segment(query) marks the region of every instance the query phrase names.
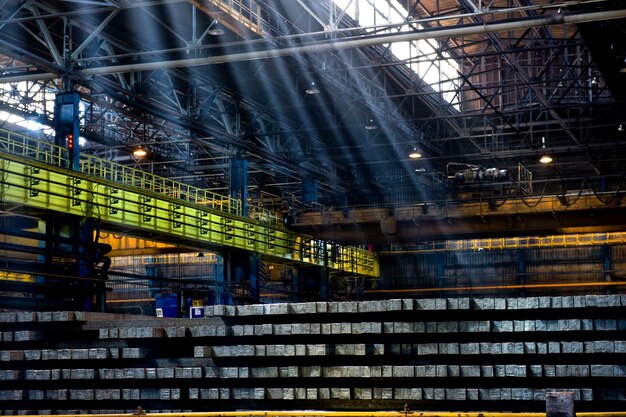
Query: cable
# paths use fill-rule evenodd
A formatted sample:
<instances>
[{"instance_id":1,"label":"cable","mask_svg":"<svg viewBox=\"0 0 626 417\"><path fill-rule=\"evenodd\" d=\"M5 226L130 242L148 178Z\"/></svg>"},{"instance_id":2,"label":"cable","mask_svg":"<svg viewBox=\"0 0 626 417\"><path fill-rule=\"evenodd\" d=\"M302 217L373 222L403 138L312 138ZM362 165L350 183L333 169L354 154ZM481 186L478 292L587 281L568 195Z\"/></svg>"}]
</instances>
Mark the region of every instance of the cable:
<instances>
[{"instance_id":1,"label":"cable","mask_svg":"<svg viewBox=\"0 0 626 417\"><path fill-rule=\"evenodd\" d=\"M599 201L605 205L608 205L612 203L619 195L624 181L624 177L622 177L621 176L619 185L612 197L611 197L606 201L603 200L593 188L592 187L592 191L594 195Z\"/></svg>"},{"instance_id":2,"label":"cable","mask_svg":"<svg viewBox=\"0 0 626 417\"><path fill-rule=\"evenodd\" d=\"M519 189L516 189L516 191L513 195L508 192L514 188L513 185L514 184L510 184L508 188L504 198L500 204L490 203L490 207L494 209L498 208L504 205L511 197L512 196L516 199L519 195Z\"/></svg>"},{"instance_id":3,"label":"cable","mask_svg":"<svg viewBox=\"0 0 626 417\"><path fill-rule=\"evenodd\" d=\"M520 200L529 208L533 208L538 206L541 202L544 196L545 196L545 192L547 188L548 183L544 183L544 186L540 196L539 197L536 204L532 205L529 204L525 201L523 196L520 196Z\"/></svg>"},{"instance_id":4,"label":"cable","mask_svg":"<svg viewBox=\"0 0 626 417\"><path fill-rule=\"evenodd\" d=\"M562 198L559 196L557 196L561 202L565 207L569 207L576 204L580 198L584 189L587 179L584 179L580 188L575 198L572 202L567 202L566 198L566 194L562 186L563 195L562 193Z\"/></svg>"}]
</instances>

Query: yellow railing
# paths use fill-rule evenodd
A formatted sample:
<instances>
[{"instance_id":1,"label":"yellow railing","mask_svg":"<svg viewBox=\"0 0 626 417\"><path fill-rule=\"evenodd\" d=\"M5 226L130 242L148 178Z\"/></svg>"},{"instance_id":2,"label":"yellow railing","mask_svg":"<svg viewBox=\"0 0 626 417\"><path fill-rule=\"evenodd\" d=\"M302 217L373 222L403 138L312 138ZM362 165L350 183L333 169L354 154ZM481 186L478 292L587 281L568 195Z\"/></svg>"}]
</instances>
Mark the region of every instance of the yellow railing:
<instances>
[{"instance_id":1,"label":"yellow railing","mask_svg":"<svg viewBox=\"0 0 626 417\"><path fill-rule=\"evenodd\" d=\"M214 5L246 27L259 35L262 35L262 29L264 25L264 22L261 17L261 8L256 1L226 0L209 0Z\"/></svg>"},{"instance_id":2,"label":"yellow railing","mask_svg":"<svg viewBox=\"0 0 626 417\"><path fill-rule=\"evenodd\" d=\"M2 129L0 129L0 152L4 152L10 154L42 162L56 166L60 166L64 167L69 165L68 151L64 148L17 133Z\"/></svg>"},{"instance_id":3,"label":"yellow railing","mask_svg":"<svg viewBox=\"0 0 626 417\"><path fill-rule=\"evenodd\" d=\"M603 232L601 233L590 233L533 237L516 237L494 238L442 241L425 242L411 248L398 247L381 253L386 254L411 253L423 253L441 251L452 251L469 250L473 251L490 250L524 249L541 248L572 247L626 244L626 232Z\"/></svg>"},{"instance_id":4,"label":"yellow railing","mask_svg":"<svg viewBox=\"0 0 626 417\"><path fill-rule=\"evenodd\" d=\"M208 208L236 215L242 216L242 204L241 200L222 195L165 178L145 171L120 164L89 155L81 155L80 164L80 171L90 176L140 188L146 190L193 203L202 205ZM0 128L0 152L22 157L60 167L68 167L70 163L67 149L44 141L6 130ZM266 224L281 225L282 219L273 211L257 206L252 206L249 211L255 220Z\"/></svg>"},{"instance_id":5,"label":"yellow railing","mask_svg":"<svg viewBox=\"0 0 626 417\"><path fill-rule=\"evenodd\" d=\"M217 254L210 252L203 253L203 257L198 257L198 252L194 252L192 253L180 253L166 254L144 255L139 255L121 256L113 258L112 263L112 268L118 268L122 267L151 265L194 264L213 264L217 263Z\"/></svg>"},{"instance_id":6,"label":"yellow railing","mask_svg":"<svg viewBox=\"0 0 626 417\"><path fill-rule=\"evenodd\" d=\"M236 215L242 215L242 205L240 200L218 194L182 183L158 176L142 170L109 161L89 155L81 157L80 166L80 171L90 176L136 187L163 195L202 205L212 209Z\"/></svg>"},{"instance_id":7,"label":"yellow railing","mask_svg":"<svg viewBox=\"0 0 626 417\"><path fill-rule=\"evenodd\" d=\"M378 276L379 270L376 255L360 248L343 246L296 233L283 228L211 208L204 200L213 196L190 187L179 187L173 189L190 193L186 196L178 195L172 196L159 190L159 186L168 187L176 184L168 180L158 182L158 188L152 178L138 171L105 163L93 164L83 164L84 172L80 173L65 169L55 169L46 164L24 157L26 147L20 147L21 153L16 157L0 151L4 155L0 160L0 194L3 201L81 216L97 217L106 224L131 230L162 234L174 239L183 239L194 244L208 244L241 249L289 262L294 262L321 266L357 275ZM111 178L98 178L104 174ZM55 146L49 145L52 152Z\"/></svg>"}]
</instances>

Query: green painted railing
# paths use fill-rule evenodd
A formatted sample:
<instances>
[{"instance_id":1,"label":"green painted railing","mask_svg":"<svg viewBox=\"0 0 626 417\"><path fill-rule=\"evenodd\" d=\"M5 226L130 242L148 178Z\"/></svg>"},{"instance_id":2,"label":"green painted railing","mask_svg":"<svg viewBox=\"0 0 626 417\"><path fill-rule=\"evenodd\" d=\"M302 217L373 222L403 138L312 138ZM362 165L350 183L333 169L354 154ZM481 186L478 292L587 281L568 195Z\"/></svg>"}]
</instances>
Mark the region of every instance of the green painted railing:
<instances>
[{"instance_id":1,"label":"green painted railing","mask_svg":"<svg viewBox=\"0 0 626 417\"><path fill-rule=\"evenodd\" d=\"M104 179L181 199L196 204L201 204L209 208L240 216L242 215L242 204L241 200L226 196L166 178L138 169L93 156L81 154L80 163L80 172L98 178ZM56 145L21 134L2 129L0 129L0 151L60 167L69 167L69 155L67 149ZM256 221L276 225L281 225L282 220L275 212L259 206L252 206L249 211Z\"/></svg>"},{"instance_id":2,"label":"green painted railing","mask_svg":"<svg viewBox=\"0 0 626 417\"><path fill-rule=\"evenodd\" d=\"M69 165L66 151L61 148L3 130L0 134L0 197L4 202L22 204L48 210L97 218L114 229L122 227L130 233L133 229L139 237L144 233L161 235L188 244L192 247L215 246L235 248L257 253L276 260L320 266L356 275L378 276L378 263L375 254L361 248L345 246L293 232L277 225L262 222L238 215L241 207L237 201L134 169L92 157L85 157L81 162L81 172L64 169Z\"/></svg>"}]
</instances>

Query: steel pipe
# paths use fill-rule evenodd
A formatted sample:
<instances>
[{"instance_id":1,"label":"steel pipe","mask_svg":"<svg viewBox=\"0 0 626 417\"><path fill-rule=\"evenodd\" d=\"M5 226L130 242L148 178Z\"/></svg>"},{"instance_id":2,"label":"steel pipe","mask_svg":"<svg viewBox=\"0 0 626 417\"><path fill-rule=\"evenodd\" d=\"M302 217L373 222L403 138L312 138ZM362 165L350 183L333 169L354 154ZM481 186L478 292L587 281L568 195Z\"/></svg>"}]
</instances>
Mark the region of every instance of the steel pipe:
<instances>
[{"instance_id":1,"label":"steel pipe","mask_svg":"<svg viewBox=\"0 0 626 417\"><path fill-rule=\"evenodd\" d=\"M451 28L438 28L394 34L373 35L362 38L341 40L333 39L323 42L300 46L278 49L272 49L189 59L108 66L82 69L79 73L88 76L96 76L123 73L208 65L276 58L301 54L317 53L331 51L372 46L391 43L414 41L424 39L444 38L473 35L545 26L564 24L574 24L615 19L626 18L626 9L566 15L559 14L535 18L494 23L475 24L471 25ZM56 78L58 74L48 73L0 77L2 83L23 81L46 80Z\"/></svg>"},{"instance_id":2,"label":"steel pipe","mask_svg":"<svg viewBox=\"0 0 626 417\"><path fill-rule=\"evenodd\" d=\"M93 68L89 68L82 71L85 75L97 75L143 71L153 70L165 68L175 68L217 64L274 58L301 54L322 52L371 46L390 43L413 41L422 39L441 38L453 37L521 29L559 24L571 24L622 18L626 18L626 10L617 10L564 16L556 15L524 20L490 24L477 24L469 26L446 29L436 29L388 35L375 35L365 38L342 40L330 40L326 42L289 48L247 52L209 57L180 60L121 65Z\"/></svg>"}]
</instances>

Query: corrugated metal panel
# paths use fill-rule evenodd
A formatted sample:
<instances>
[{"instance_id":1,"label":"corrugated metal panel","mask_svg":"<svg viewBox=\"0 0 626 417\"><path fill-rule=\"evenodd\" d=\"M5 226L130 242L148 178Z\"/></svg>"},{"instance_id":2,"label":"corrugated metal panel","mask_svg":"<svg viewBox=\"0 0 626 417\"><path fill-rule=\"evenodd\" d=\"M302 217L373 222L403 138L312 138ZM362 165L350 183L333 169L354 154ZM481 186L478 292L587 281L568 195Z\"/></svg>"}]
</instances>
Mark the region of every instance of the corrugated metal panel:
<instances>
[{"instance_id":1,"label":"corrugated metal panel","mask_svg":"<svg viewBox=\"0 0 626 417\"><path fill-rule=\"evenodd\" d=\"M568 261L572 261L576 262L581 261L597 260L602 259L602 248L595 246L597 247L584 247L562 248L552 248L530 249L526 251L526 258L529 263Z\"/></svg>"},{"instance_id":2,"label":"corrugated metal panel","mask_svg":"<svg viewBox=\"0 0 626 417\"><path fill-rule=\"evenodd\" d=\"M527 249L523 251L513 250L424 252L391 257L382 257L381 262L382 279L378 281L379 288L399 289L495 286L526 284L584 283L605 281L607 274L605 270L605 248L601 246L590 247L546 248ZM611 271L613 279L626 277L626 245L611 247ZM520 273L521 267L525 267L525 274ZM520 253L524 253L524 259L520 260ZM569 288L570 293L577 288Z\"/></svg>"}]
</instances>

